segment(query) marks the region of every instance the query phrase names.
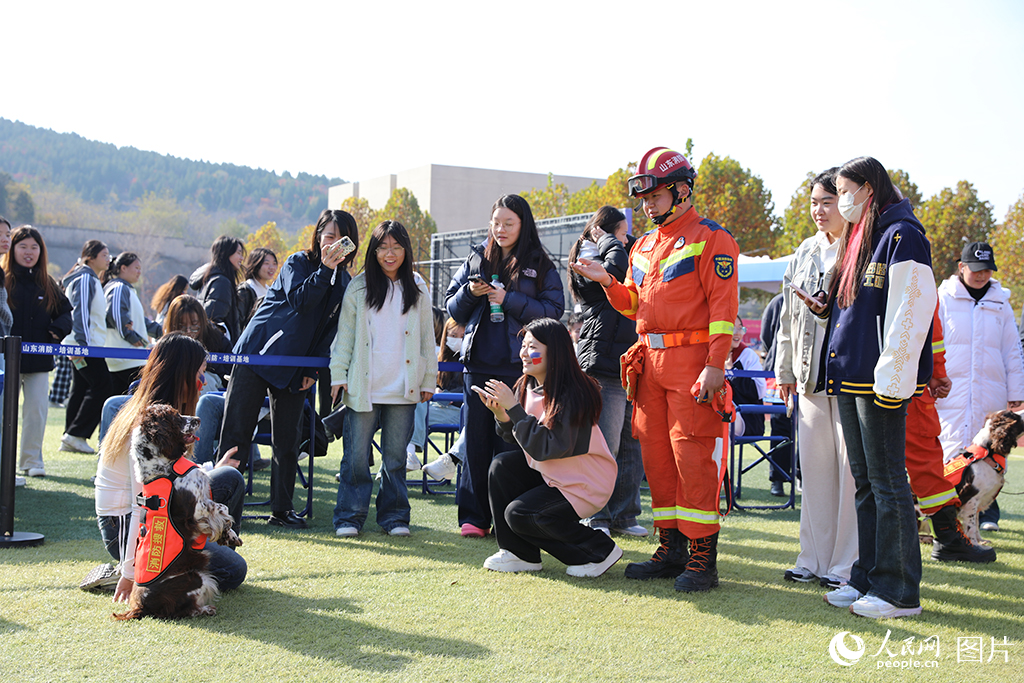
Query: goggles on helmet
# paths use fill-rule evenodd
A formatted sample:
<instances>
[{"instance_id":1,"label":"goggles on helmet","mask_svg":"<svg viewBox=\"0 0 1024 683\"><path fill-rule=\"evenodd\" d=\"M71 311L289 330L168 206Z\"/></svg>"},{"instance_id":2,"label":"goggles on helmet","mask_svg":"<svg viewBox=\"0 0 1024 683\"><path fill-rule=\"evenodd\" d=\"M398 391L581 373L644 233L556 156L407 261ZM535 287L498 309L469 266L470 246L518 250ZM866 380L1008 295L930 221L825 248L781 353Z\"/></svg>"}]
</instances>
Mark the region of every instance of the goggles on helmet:
<instances>
[{"instance_id":1,"label":"goggles on helmet","mask_svg":"<svg viewBox=\"0 0 1024 683\"><path fill-rule=\"evenodd\" d=\"M634 197L642 195L652 191L660 184L665 183L665 180L654 175L650 174L643 174L630 177L627 182L628 191L629 197Z\"/></svg>"}]
</instances>

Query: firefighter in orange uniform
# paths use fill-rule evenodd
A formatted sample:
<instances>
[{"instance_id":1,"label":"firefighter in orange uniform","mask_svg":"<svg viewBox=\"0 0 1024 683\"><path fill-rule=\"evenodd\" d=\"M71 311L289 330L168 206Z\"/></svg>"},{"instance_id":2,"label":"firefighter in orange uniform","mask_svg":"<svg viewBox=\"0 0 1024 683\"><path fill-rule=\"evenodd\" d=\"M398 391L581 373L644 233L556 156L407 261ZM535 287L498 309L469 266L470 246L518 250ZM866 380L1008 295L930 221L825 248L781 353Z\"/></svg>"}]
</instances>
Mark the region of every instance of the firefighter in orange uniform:
<instances>
[{"instance_id":1,"label":"firefighter in orange uniform","mask_svg":"<svg viewBox=\"0 0 1024 683\"><path fill-rule=\"evenodd\" d=\"M914 396L908 405L906 429L906 463L911 487L923 514L931 518L934 535L932 558L941 561L966 561L982 563L991 562L996 559L995 549L976 546L964 534L956 513L961 503L955 489L943 475L943 452L939 438L941 428L935 405L936 399L947 396L952 384L946 373L943 330L937 306L932 326L933 374L927 389L919 396Z\"/></svg>"},{"instance_id":2,"label":"firefighter in orange uniform","mask_svg":"<svg viewBox=\"0 0 1024 683\"><path fill-rule=\"evenodd\" d=\"M576 272L603 285L612 307L636 322L640 341L623 356L623 383L634 396L633 431L641 443L644 466L651 492L654 523L659 530L660 545L649 561L627 565L625 576L634 579L675 578L676 591L706 591L718 585L716 558L719 523L719 492L726 464L722 416L714 409L727 403L724 370L738 308L737 243L729 232L712 221L701 218L691 204L695 172L682 154L660 146L644 154L636 175L628 179L630 196L641 196L645 214L658 226L639 239L632 249L626 281L620 284L598 264L582 258L571 266Z\"/></svg>"}]
</instances>

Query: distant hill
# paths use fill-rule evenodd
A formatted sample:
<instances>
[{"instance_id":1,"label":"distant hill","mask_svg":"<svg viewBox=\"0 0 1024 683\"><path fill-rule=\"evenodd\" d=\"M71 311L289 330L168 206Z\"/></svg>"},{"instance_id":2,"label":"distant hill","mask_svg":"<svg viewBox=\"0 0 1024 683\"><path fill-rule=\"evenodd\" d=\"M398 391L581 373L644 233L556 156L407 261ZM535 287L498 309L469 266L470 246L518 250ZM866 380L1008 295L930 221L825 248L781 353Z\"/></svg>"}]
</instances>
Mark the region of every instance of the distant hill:
<instances>
[{"instance_id":1,"label":"distant hill","mask_svg":"<svg viewBox=\"0 0 1024 683\"><path fill-rule=\"evenodd\" d=\"M327 207L327 187L344 181L302 173L293 178L287 171L282 175L261 169L191 160L88 140L75 133L60 133L0 118L0 169L21 182L44 181L76 191L86 202L127 205L151 192L200 207L209 214L230 215L253 227L272 219L288 231L315 222L320 212Z\"/></svg>"}]
</instances>

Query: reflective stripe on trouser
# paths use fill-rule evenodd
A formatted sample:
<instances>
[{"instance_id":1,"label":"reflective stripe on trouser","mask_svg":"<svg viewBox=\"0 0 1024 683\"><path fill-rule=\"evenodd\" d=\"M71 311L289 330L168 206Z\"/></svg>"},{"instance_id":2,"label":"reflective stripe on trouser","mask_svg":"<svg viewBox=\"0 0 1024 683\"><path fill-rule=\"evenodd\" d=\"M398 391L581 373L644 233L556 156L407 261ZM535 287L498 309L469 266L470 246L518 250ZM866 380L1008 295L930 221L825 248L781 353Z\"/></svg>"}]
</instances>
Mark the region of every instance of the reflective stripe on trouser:
<instances>
[{"instance_id":1,"label":"reflective stripe on trouser","mask_svg":"<svg viewBox=\"0 0 1024 683\"><path fill-rule=\"evenodd\" d=\"M659 350L649 350L634 404L634 432L641 444L644 466L651 492L655 527L676 528L689 538L703 538L719 531L719 487L726 464L722 440L723 424L720 417L708 406L697 403L688 391L703 368L707 353L706 343Z\"/></svg>"},{"instance_id":2,"label":"reflective stripe on trouser","mask_svg":"<svg viewBox=\"0 0 1024 683\"><path fill-rule=\"evenodd\" d=\"M915 397L909 403L907 409L906 450L906 464L912 490L924 514L930 515L947 505L952 504L959 506L960 502L955 490L943 476L943 453L939 439L940 427L935 404L922 397Z\"/></svg>"}]
</instances>

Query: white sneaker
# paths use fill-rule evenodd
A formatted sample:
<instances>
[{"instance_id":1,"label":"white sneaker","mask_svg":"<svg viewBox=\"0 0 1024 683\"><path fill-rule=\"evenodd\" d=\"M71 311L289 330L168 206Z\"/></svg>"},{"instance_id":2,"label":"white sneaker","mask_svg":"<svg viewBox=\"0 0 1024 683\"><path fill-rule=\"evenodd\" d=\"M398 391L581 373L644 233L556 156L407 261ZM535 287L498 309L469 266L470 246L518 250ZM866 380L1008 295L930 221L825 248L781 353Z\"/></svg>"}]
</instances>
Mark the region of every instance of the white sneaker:
<instances>
[{"instance_id":1,"label":"white sneaker","mask_svg":"<svg viewBox=\"0 0 1024 683\"><path fill-rule=\"evenodd\" d=\"M60 451L90 454L95 454L96 452L88 443L84 438L70 435L71 434L64 434L61 439Z\"/></svg>"},{"instance_id":2,"label":"white sneaker","mask_svg":"<svg viewBox=\"0 0 1024 683\"><path fill-rule=\"evenodd\" d=\"M920 615L923 607L901 608L891 604L878 596L866 595L852 603L849 607L849 611L856 615L875 619L894 618Z\"/></svg>"},{"instance_id":3,"label":"white sneaker","mask_svg":"<svg viewBox=\"0 0 1024 683\"><path fill-rule=\"evenodd\" d=\"M413 444L409 444L407 447L407 456L406 471L415 471L421 469L422 463L420 462Z\"/></svg>"},{"instance_id":4,"label":"white sneaker","mask_svg":"<svg viewBox=\"0 0 1024 683\"><path fill-rule=\"evenodd\" d=\"M410 529L405 526L397 526L393 528L387 533L391 536L402 537L407 537L411 535Z\"/></svg>"},{"instance_id":5,"label":"white sneaker","mask_svg":"<svg viewBox=\"0 0 1024 683\"><path fill-rule=\"evenodd\" d=\"M506 550L502 549L485 560L483 564L484 568L494 571L505 572L517 572L542 571L542 564L523 561L514 554Z\"/></svg>"},{"instance_id":6,"label":"white sneaker","mask_svg":"<svg viewBox=\"0 0 1024 683\"><path fill-rule=\"evenodd\" d=\"M336 529L336 537L355 537L359 535L360 531L357 527L351 526L345 525L347 526L342 526Z\"/></svg>"},{"instance_id":7,"label":"white sneaker","mask_svg":"<svg viewBox=\"0 0 1024 683\"><path fill-rule=\"evenodd\" d=\"M829 604L836 607L848 607L865 595L850 585L846 585L838 589L831 591L823 596L824 601Z\"/></svg>"},{"instance_id":8,"label":"white sneaker","mask_svg":"<svg viewBox=\"0 0 1024 683\"><path fill-rule=\"evenodd\" d=\"M616 527L611 530L614 534L624 535L634 537L646 537L649 535L649 531L641 525L636 524L628 527Z\"/></svg>"},{"instance_id":9,"label":"white sneaker","mask_svg":"<svg viewBox=\"0 0 1024 683\"><path fill-rule=\"evenodd\" d=\"M999 526L997 522L989 521L985 521L980 524L980 529L983 531L990 531L995 532L999 531Z\"/></svg>"},{"instance_id":10,"label":"white sneaker","mask_svg":"<svg viewBox=\"0 0 1024 683\"><path fill-rule=\"evenodd\" d=\"M26 477L15 475L15 487L24 487L26 484Z\"/></svg>"},{"instance_id":11,"label":"white sneaker","mask_svg":"<svg viewBox=\"0 0 1024 683\"><path fill-rule=\"evenodd\" d=\"M622 557L623 551L616 544L613 549L603 561L596 563L590 563L579 565L571 565L566 568L566 574L577 577L598 577L604 573Z\"/></svg>"},{"instance_id":12,"label":"white sneaker","mask_svg":"<svg viewBox=\"0 0 1024 683\"><path fill-rule=\"evenodd\" d=\"M423 472L433 479L438 481L445 480L453 480L457 473L457 462L450 454L446 453L434 461L422 466Z\"/></svg>"},{"instance_id":13,"label":"white sneaker","mask_svg":"<svg viewBox=\"0 0 1024 683\"><path fill-rule=\"evenodd\" d=\"M45 477L46 473L44 468L31 468L26 470L25 469L25 474L30 477Z\"/></svg>"}]
</instances>

